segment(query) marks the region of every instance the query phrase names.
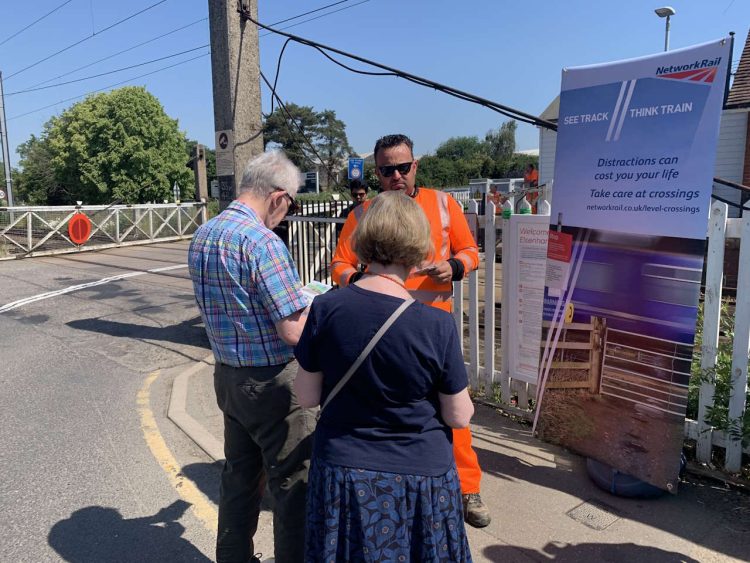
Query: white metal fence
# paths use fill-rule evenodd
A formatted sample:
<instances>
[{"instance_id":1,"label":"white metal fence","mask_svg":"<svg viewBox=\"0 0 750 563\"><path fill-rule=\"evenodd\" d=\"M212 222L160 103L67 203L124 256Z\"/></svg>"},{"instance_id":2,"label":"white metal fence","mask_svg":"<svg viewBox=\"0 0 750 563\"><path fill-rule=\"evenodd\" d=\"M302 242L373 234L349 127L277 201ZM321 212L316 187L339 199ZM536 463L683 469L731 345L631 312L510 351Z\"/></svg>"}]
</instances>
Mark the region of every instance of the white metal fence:
<instances>
[{"instance_id":1,"label":"white metal fence","mask_svg":"<svg viewBox=\"0 0 750 563\"><path fill-rule=\"evenodd\" d=\"M108 206L65 206L0 208L0 260L52 254L75 252L112 247L189 238L195 230L206 218L206 204L200 201L175 204L116 205ZM68 230L71 219L81 212L91 221L91 232L87 241L80 246L71 240Z\"/></svg>"}]
</instances>

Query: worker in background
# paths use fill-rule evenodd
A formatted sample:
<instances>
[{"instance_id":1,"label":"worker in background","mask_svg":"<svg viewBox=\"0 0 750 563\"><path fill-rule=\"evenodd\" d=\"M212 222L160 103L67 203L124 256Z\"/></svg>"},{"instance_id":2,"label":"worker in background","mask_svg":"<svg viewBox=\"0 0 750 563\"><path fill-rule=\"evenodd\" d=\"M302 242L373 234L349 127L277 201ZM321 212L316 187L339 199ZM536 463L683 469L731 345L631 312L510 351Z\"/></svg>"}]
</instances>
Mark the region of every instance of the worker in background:
<instances>
[{"instance_id":1,"label":"worker in background","mask_svg":"<svg viewBox=\"0 0 750 563\"><path fill-rule=\"evenodd\" d=\"M413 157L413 142L403 134L384 136L376 142L374 153L377 175L383 191L401 190L416 201L425 213L430 224L432 241L435 250L434 259L411 272L404 285L414 299L446 311L452 312L452 281L458 281L478 267L479 259L478 249L459 204L448 193L415 186L418 163ZM490 513L480 496L481 471L476 454L471 446L471 434L468 428L453 430L453 449L461 484L465 521L476 527L486 527L491 521ZM352 248L351 237L360 219L370 205L369 201L354 209L345 222L331 265L333 281L343 287L355 281L363 275L356 255Z\"/></svg>"},{"instance_id":2,"label":"worker in background","mask_svg":"<svg viewBox=\"0 0 750 563\"><path fill-rule=\"evenodd\" d=\"M524 172L524 190L528 190L538 187L538 171L533 163L529 163ZM533 213L537 212L536 204L538 197L538 190L533 192L527 192L527 201L531 204Z\"/></svg>"},{"instance_id":3,"label":"worker in background","mask_svg":"<svg viewBox=\"0 0 750 563\"><path fill-rule=\"evenodd\" d=\"M490 202L494 203L495 207L495 214L500 214L502 211L501 205L503 201L502 194L499 192L497 183L490 185L490 190L487 194L487 198L486 199L488 203Z\"/></svg>"}]
</instances>

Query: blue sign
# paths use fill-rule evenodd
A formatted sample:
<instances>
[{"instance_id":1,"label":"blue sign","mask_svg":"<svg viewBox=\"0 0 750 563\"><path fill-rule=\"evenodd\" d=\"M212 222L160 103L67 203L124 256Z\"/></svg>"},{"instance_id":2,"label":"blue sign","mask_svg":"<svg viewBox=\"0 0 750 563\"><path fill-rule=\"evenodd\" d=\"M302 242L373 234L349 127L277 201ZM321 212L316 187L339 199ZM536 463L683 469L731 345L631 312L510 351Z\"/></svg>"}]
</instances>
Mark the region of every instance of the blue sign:
<instances>
[{"instance_id":1,"label":"blue sign","mask_svg":"<svg viewBox=\"0 0 750 563\"><path fill-rule=\"evenodd\" d=\"M358 180L362 181L364 174L364 159L360 158L349 158L348 163L348 180Z\"/></svg>"}]
</instances>

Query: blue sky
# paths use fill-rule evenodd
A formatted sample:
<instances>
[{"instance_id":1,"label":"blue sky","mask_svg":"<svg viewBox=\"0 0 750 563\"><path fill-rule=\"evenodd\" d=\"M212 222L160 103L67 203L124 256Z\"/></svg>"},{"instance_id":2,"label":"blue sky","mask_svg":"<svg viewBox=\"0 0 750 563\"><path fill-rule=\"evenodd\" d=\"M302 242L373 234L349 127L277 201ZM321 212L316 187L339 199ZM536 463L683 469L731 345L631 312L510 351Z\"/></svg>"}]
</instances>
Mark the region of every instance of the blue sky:
<instances>
[{"instance_id":1,"label":"blue sky","mask_svg":"<svg viewBox=\"0 0 750 563\"><path fill-rule=\"evenodd\" d=\"M334 10L342 11L289 28L288 31L533 114L540 114L559 91L561 68L642 56L663 50L665 22L652 12L663 3L638 0L465 0L350 0L327 10L279 25L285 27ZM87 77L209 44L207 0L168 0L107 32L102 29L160 0L72 0L46 19L7 41L8 37L61 4L65 0L3 0L0 27L0 69L3 73L11 162L17 164L16 146L40 131L47 120L79 100L63 101L120 82L144 86L155 95L188 136L212 147L214 136L210 59L207 47L137 68L48 89L11 95L18 91ZM483 135L506 119L488 109L394 78L355 75L337 66L309 47L290 43L284 56L277 91L283 100L334 111L345 122L350 143L357 152L369 152L379 135L401 131L413 137L416 154L429 153L451 136ZM750 3L746 0L672 0L676 15L671 18L670 48L681 48L736 32L735 67L750 25ZM270 24L330 4L336 0L258 0L260 20ZM261 69L271 80L283 39L271 35L260 38ZM534 127L519 124L516 147L526 149L538 147L538 132ZM190 27L68 75L75 69L181 27ZM27 70L22 69L94 33L93 38ZM140 78L133 78L195 57L192 61ZM270 110L270 94L263 88L263 111Z\"/></svg>"}]
</instances>

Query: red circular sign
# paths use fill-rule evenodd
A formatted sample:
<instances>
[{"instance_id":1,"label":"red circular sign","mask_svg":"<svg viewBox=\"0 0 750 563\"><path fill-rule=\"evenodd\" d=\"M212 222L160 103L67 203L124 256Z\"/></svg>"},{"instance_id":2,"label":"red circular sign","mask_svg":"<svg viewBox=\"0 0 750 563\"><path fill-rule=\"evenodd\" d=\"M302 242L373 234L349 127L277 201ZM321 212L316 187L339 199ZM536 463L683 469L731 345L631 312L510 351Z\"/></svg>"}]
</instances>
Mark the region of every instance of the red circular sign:
<instances>
[{"instance_id":1,"label":"red circular sign","mask_svg":"<svg viewBox=\"0 0 750 563\"><path fill-rule=\"evenodd\" d=\"M81 213L76 213L69 222L68 227L68 231L71 241L78 245L82 245L87 241L91 233L91 222L85 214Z\"/></svg>"}]
</instances>

